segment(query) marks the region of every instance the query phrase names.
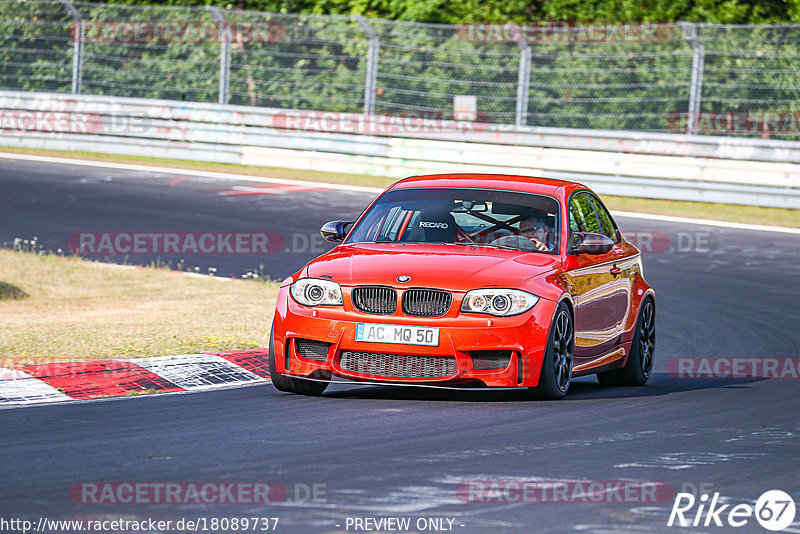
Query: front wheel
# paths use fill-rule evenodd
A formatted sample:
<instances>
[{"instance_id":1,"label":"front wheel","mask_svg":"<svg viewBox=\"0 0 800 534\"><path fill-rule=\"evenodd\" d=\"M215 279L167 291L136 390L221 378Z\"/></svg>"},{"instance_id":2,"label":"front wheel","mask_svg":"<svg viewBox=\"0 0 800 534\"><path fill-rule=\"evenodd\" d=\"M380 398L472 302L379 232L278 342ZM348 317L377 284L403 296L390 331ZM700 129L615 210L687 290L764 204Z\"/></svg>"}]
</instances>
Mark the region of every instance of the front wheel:
<instances>
[{"instance_id":1,"label":"front wheel","mask_svg":"<svg viewBox=\"0 0 800 534\"><path fill-rule=\"evenodd\" d=\"M557 308L550 330L543 360L539 383L531 392L536 398L546 400L557 400L564 397L571 384L574 356L574 337L573 318L567 305L562 302Z\"/></svg>"},{"instance_id":2,"label":"front wheel","mask_svg":"<svg viewBox=\"0 0 800 534\"><path fill-rule=\"evenodd\" d=\"M654 304L651 298L647 298L642 305L639 314L629 356L625 367L597 374L598 382L605 386L643 386L648 380L653 369L655 341L655 317Z\"/></svg>"},{"instance_id":3,"label":"front wheel","mask_svg":"<svg viewBox=\"0 0 800 534\"><path fill-rule=\"evenodd\" d=\"M274 386L280 391L312 396L318 396L322 394L328 386L328 382L320 381L311 381L293 377L285 376L279 373L276 368L274 344L274 323L270 333L269 354L268 358L270 378Z\"/></svg>"}]
</instances>

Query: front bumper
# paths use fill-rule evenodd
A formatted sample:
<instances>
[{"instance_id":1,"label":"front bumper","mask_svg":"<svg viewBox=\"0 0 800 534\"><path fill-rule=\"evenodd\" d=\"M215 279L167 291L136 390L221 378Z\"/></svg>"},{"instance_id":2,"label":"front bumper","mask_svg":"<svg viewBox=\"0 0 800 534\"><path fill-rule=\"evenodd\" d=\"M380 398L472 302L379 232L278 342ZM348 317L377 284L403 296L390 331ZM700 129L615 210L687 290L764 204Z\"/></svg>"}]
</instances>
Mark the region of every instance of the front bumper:
<instances>
[{"instance_id":1,"label":"front bumper","mask_svg":"<svg viewBox=\"0 0 800 534\"><path fill-rule=\"evenodd\" d=\"M328 374L353 380L398 383L429 384L467 383L477 381L489 387L532 387L537 386L550 323L557 303L540 298L536 305L526 313L511 317L497 317L475 314L462 314L455 309L443 317L409 317L400 312L391 316L367 314L343 307L308 307L297 304L288 294L288 287L282 287L278 295L274 327L274 347L277 371L296 376L324 376ZM390 355L427 356L429 361L433 357L455 358L455 371L444 376L385 376L342 367L341 360L344 351ZM386 343L361 342L354 340L357 323L371 323L439 327L439 343L436 347ZM503 369L476 369L471 353L490 350L511 351L511 358ZM330 344L324 362L305 358L298 352L294 339L311 340Z\"/></svg>"}]
</instances>

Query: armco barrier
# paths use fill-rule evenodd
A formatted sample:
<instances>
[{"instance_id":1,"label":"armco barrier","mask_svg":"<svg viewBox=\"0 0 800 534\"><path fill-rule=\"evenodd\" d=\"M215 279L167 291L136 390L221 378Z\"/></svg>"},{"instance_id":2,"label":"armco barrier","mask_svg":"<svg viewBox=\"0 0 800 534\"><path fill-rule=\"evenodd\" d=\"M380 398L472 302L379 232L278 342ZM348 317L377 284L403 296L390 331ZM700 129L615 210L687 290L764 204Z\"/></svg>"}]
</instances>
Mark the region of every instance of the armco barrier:
<instances>
[{"instance_id":1,"label":"armco barrier","mask_svg":"<svg viewBox=\"0 0 800 534\"><path fill-rule=\"evenodd\" d=\"M309 127L326 121L299 121L306 129L287 129L286 115L308 116L314 112L112 97L13 92L0 92L0 146L86 151L289 168L402 177L412 174L436 172L489 172L537 175L579 180L605 194L743 204L800 209L800 143L771 140L587 130L564 130L526 127L512 129L502 126L463 122L456 128L423 131L369 128L370 134L331 132ZM360 121L387 122L391 118L358 116ZM336 119L336 114L319 112L318 119Z\"/></svg>"}]
</instances>

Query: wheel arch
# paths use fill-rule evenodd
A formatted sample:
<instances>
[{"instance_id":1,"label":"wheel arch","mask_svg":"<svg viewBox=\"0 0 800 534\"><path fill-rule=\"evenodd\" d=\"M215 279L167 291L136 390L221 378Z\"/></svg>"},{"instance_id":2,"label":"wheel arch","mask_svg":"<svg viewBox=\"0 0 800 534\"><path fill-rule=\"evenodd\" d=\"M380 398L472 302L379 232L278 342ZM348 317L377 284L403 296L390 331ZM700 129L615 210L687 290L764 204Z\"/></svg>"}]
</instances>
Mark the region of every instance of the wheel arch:
<instances>
[{"instance_id":1,"label":"wheel arch","mask_svg":"<svg viewBox=\"0 0 800 534\"><path fill-rule=\"evenodd\" d=\"M561 303L566 303L574 322L575 315L574 304L569 294L564 293L561 297L556 304L556 310Z\"/></svg>"}]
</instances>

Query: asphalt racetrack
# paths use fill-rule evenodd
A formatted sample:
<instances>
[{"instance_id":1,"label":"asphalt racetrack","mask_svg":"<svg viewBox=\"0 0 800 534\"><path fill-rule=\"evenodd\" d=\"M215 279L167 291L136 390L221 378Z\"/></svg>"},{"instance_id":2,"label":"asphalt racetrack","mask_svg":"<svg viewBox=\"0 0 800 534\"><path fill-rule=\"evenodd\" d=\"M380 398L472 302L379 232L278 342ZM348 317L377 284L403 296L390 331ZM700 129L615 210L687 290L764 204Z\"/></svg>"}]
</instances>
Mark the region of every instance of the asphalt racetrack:
<instances>
[{"instance_id":1,"label":"asphalt racetrack","mask_svg":"<svg viewBox=\"0 0 800 534\"><path fill-rule=\"evenodd\" d=\"M798 357L800 338L800 239L795 235L619 217L618 222L626 235L645 236L653 251L643 254L646 277L656 290L658 334L655 373L644 388L605 388L591 376L577 381L564 401L535 403L510 392L456 392L423 389L337 385L319 399L278 393L270 384L202 393L148 396L0 410L0 516L28 519L194 518L279 517L277 532L355 532L353 518L409 517L414 533L438 523L464 533L766 532L752 517L745 527L667 527L675 493L719 494L720 502L753 504L765 490L778 489L800 496L800 378L764 379L694 378L667 372L672 359L692 357L753 359ZM279 280L325 249L317 230L325 221L356 216L375 195L341 190L270 191L262 184L177 175L0 159L0 242L34 238L47 250L65 249L72 233L88 232L275 232L285 247L272 254L158 255L163 262L217 269L217 274L239 276L255 268ZM269 482L287 489L286 498L273 505L223 504L82 504L69 491L80 482L171 482ZM652 481L671 487L670 497L656 502L584 502L521 502L510 497L481 502L464 495L465 486L493 481ZM147 264L157 255L133 254L97 258ZM800 532L799 515L785 532Z\"/></svg>"}]
</instances>

